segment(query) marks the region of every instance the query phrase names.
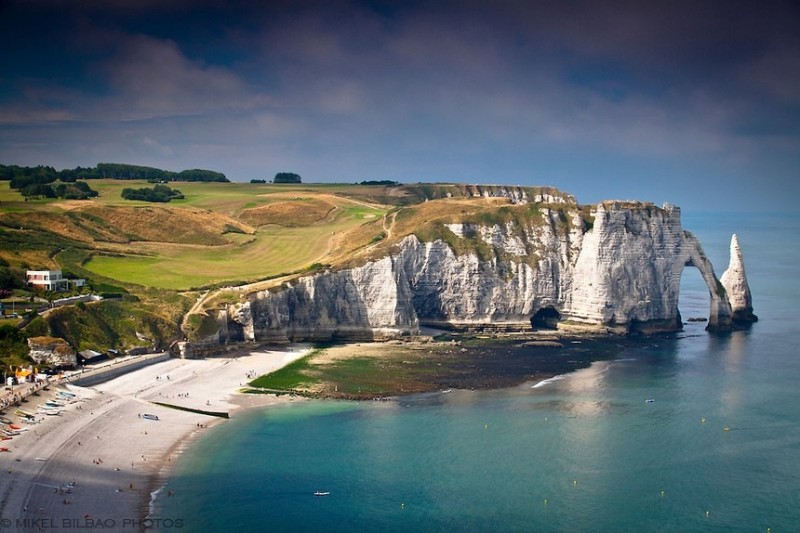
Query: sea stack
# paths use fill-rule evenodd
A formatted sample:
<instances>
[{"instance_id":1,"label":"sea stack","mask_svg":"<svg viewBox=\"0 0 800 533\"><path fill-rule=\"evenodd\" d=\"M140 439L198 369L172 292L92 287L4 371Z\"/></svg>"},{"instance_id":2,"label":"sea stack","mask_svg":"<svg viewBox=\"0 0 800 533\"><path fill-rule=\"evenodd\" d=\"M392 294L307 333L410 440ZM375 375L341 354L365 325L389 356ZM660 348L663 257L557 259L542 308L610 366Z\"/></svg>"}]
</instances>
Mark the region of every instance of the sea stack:
<instances>
[{"instance_id":1,"label":"sea stack","mask_svg":"<svg viewBox=\"0 0 800 533\"><path fill-rule=\"evenodd\" d=\"M720 280L726 291L731 308L733 321L743 323L754 322L758 320L757 316L753 314L752 299L746 276L742 254L737 235L733 234L730 246L730 262L728 268L722 275Z\"/></svg>"}]
</instances>

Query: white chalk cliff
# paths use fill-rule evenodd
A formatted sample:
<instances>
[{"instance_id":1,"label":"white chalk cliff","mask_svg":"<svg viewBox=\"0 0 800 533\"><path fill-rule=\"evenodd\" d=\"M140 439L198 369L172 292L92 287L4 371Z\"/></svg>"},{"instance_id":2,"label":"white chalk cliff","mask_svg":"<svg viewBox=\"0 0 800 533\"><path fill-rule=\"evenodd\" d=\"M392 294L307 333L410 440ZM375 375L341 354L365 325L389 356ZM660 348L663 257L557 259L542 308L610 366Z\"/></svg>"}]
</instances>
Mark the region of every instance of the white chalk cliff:
<instances>
[{"instance_id":1,"label":"white chalk cliff","mask_svg":"<svg viewBox=\"0 0 800 533\"><path fill-rule=\"evenodd\" d=\"M678 304L681 274L687 265L699 268L710 294L709 329L729 329L736 320L748 321L753 311L739 247L732 259L728 286L720 282L697 239L681 227L680 208L628 202L605 202L594 206L588 216L576 205L540 204L529 216L496 223L450 222L441 225L451 243L439 238L425 243L413 234L403 237L388 255L360 266L302 277L282 288L250 294L245 303L231 304L224 310L225 330L230 340L258 340L384 339L417 333L422 324L462 329L527 329L550 326L620 333L674 331L682 327ZM469 246L452 246L452 242L467 242Z\"/></svg>"}]
</instances>

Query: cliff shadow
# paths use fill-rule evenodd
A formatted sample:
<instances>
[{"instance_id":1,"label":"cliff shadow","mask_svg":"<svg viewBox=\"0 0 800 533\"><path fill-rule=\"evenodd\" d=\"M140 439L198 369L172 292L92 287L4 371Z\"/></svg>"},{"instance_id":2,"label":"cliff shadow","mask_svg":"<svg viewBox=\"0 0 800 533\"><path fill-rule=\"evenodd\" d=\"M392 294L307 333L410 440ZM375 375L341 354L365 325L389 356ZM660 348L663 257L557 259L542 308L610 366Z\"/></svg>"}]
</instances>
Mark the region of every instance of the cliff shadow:
<instances>
[{"instance_id":1,"label":"cliff shadow","mask_svg":"<svg viewBox=\"0 0 800 533\"><path fill-rule=\"evenodd\" d=\"M309 278L283 291L253 303L253 322L255 339L261 341L272 341L279 337L292 342L308 341L312 342L321 341L356 340L372 341L376 339L375 330L376 326L370 322L370 311L352 276L341 273L332 275Z\"/></svg>"}]
</instances>

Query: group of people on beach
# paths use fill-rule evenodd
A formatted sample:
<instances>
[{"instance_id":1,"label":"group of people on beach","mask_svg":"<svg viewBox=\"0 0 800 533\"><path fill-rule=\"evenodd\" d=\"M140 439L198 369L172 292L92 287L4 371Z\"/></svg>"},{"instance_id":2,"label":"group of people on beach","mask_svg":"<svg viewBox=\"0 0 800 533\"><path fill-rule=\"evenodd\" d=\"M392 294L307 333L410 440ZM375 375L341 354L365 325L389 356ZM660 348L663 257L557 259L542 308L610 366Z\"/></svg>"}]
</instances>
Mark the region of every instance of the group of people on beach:
<instances>
[{"instance_id":1,"label":"group of people on beach","mask_svg":"<svg viewBox=\"0 0 800 533\"><path fill-rule=\"evenodd\" d=\"M47 381L42 380L38 380L34 383L27 383L28 387L21 391L13 391L13 389L6 389L4 394L0 400L0 409L6 408L12 405L18 404L26 397L40 390L49 384Z\"/></svg>"}]
</instances>

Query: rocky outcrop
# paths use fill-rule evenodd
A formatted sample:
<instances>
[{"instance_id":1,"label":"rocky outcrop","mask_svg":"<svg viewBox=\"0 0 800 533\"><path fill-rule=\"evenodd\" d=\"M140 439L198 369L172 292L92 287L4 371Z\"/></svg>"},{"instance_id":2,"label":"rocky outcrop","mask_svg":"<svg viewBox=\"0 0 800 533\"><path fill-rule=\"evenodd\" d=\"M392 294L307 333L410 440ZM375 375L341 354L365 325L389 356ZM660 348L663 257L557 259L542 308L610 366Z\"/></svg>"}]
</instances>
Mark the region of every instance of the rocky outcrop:
<instances>
[{"instance_id":1,"label":"rocky outcrop","mask_svg":"<svg viewBox=\"0 0 800 533\"><path fill-rule=\"evenodd\" d=\"M541 205L528 216L495 223L443 223L443 237L425 243L412 234L401 240L389 255L358 267L303 277L280 288L251 294L245 303L228 306L227 337L231 340L258 340L384 339L417 333L421 324L459 329L529 329L533 326L605 331L614 333L676 331L682 327L678 306L681 274L686 266L698 268L710 291L709 329L728 329L739 316L734 314L724 288L695 236L682 228L678 207L635 203L607 202L595 205L588 217L575 205Z\"/></svg>"},{"instance_id":2,"label":"rocky outcrop","mask_svg":"<svg viewBox=\"0 0 800 533\"><path fill-rule=\"evenodd\" d=\"M730 303L734 320L738 322L754 322L758 320L757 316L753 314L752 298L746 276L741 248L739 244L737 235L735 233L732 237L730 247L730 262L728 268L721 276L721 282L726 291L728 299Z\"/></svg>"},{"instance_id":3,"label":"rocky outcrop","mask_svg":"<svg viewBox=\"0 0 800 533\"><path fill-rule=\"evenodd\" d=\"M53 367L72 368L77 365L77 356L75 352L64 339L44 336L42 337L32 337L28 339L28 343L30 351L29 354L37 365L45 365Z\"/></svg>"}]
</instances>

